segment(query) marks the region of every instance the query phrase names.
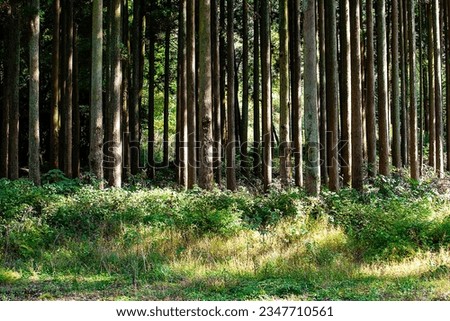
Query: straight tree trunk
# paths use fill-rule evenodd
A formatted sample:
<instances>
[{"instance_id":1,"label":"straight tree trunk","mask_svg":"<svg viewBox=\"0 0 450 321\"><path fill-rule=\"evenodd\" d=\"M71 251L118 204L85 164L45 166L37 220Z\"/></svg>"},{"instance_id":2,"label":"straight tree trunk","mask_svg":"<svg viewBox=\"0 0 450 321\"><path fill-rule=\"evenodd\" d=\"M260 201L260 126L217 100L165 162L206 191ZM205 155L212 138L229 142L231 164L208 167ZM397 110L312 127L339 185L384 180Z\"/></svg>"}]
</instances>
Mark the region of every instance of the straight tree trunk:
<instances>
[{"instance_id":1,"label":"straight tree trunk","mask_svg":"<svg viewBox=\"0 0 450 321\"><path fill-rule=\"evenodd\" d=\"M196 118L197 113L196 108L197 95L196 86L196 56L195 27L195 1L188 1L187 6L187 86L187 108L189 117L188 120L188 188L193 188L197 181L196 142Z\"/></svg>"},{"instance_id":2,"label":"straight tree trunk","mask_svg":"<svg viewBox=\"0 0 450 321\"><path fill-rule=\"evenodd\" d=\"M445 6L446 10L444 15L446 23L445 37L446 39L446 58L447 56L446 65L446 113L447 117L446 121L447 125L447 138L446 142L447 148L447 171L450 171L450 4L447 2Z\"/></svg>"},{"instance_id":3,"label":"straight tree trunk","mask_svg":"<svg viewBox=\"0 0 450 321\"><path fill-rule=\"evenodd\" d=\"M253 154L253 164L254 172L255 176L259 177L260 173L260 141L261 131L260 124L261 126L260 117L260 18L259 13L260 11L259 0L254 0L254 41L253 64L253 108L254 112L253 117L253 135L254 139Z\"/></svg>"},{"instance_id":4,"label":"straight tree trunk","mask_svg":"<svg viewBox=\"0 0 450 321\"><path fill-rule=\"evenodd\" d=\"M215 181L220 187L222 180L222 126L221 103L222 101L220 83L221 85L221 66L220 62L222 53L220 51L220 24L218 11L219 9L218 0L211 0L211 22L212 28L211 32L212 38L212 73L213 107L213 126L214 134L213 132L214 140L213 144L214 146L213 156L214 162L213 166L215 173Z\"/></svg>"},{"instance_id":5,"label":"straight tree trunk","mask_svg":"<svg viewBox=\"0 0 450 321\"><path fill-rule=\"evenodd\" d=\"M400 52L401 74L401 106L400 104L401 111L400 115L401 119L401 152L402 166L408 166L408 141L409 139L408 134L407 111L407 45L406 40L407 36L406 25L407 27L405 11L406 4L406 0L399 0L399 12L400 40Z\"/></svg>"},{"instance_id":6,"label":"straight tree trunk","mask_svg":"<svg viewBox=\"0 0 450 321\"><path fill-rule=\"evenodd\" d=\"M338 78L338 70L337 41L336 0L325 0L325 42L326 50L325 54L326 64L326 103L327 125L327 157L328 163L329 187L331 191L338 191L340 186L339 181L339 162L338 149L339 127L338 123L339 119Z\"/></svg>"},{"instance_id":7,"label":"straight tree trunk","mask_svg":"<svg viewBox=\"0 0 450 321\"><path fill-rule=\"evenodd\" d=\"M400 115L400 90L399 83L400 85L399 68L399 9L398 2L403 0L392 0L392 43L391 47L392 55L392 127L393 131L392 152L392 156L393 166L400 170L401 167L401 129L400 122L401 124Z\"/></svg>"},{"instance_id":8,"label":"straight tree trunk","mask_svg":"<svg viewBox=\"0 0 450 321\"><path fill-rule=\"evenodd\" d=\"M351 33L351 50L352 64L351 69L352 73L352 135L352 187L357 190L361 191L363 187L363 176L361 163L363 165L363 151L362 147L363 143L362 132L362 122L361 77L361 69L360 18L360 0L350 1Z\"/></svg>"},{"instance_id":9,"label":"straight tree trunk","mask_svg":"<svg viewBox=\"0 0 450 321\"><path fill-rule=\"evenodd\" d=\"M305 158L306 166L306 189L309 195L317 196L320 191L320 158L319 147L320 145L319 136L317 96L317 56L316 33L315 0L307 0L304 9L305 58L305 133L307 157Z\"/></svg>"},{"instance_id":10,"label":"straight tree trunk","mask_svg":"<svg viewBox=\"0 0 450 321\"><path fill-rule=\"evenodd\" d=\"M280 38L280 113L280 152L279 150L280 158L280 174L282 185L287 186L290 184L291 176L290 132L289 126L290 122L290 116L289 85L289 50L288 19L288 0L280 0L279 7L280 5L280 24L279 28Z\"/></svg>"},{"instance_id":11,"label":"straight tree trunk","mask_svg":"<svg viewBox=\"0 0 450 321\"><path fill-rule=\"evenodd\" d=\"M411 170L411 178L415 180L419 180L418 154L417 139L417 119L416 96L415 86L416 60L415 55L416 51L415 14L415 4L414 0L409 0L408 4L409 6L408 26L409 40L409 69L410 77L409 81L410 91L410 108L409 113L410 129L409 154Z\"/></svg>"},{"instance_id":12,"label":"straight tree trunk","mask_svg":"<svg viewBox=\"0 0 450 321\"><path fill-rule=\"evenodd\" d=\"M179 142L180 147L179 156L179 184L183 187L187 187L187 170L186 166L187 162L187 125L188 121L187 110L187 99L186 66L186 0L181 0L179 6L179 35L178 39L179 57L178 65L179 71L179 82L178 86L179 104L178 108L179 118Z\"/></svg>"},{"instance_id":13,"label":"straight tree trunk","mask_svg":"<svg viewBox=\"0 0 450 321\"><path fill-rule=\"evenodd\" d=\"M375 176L377 171L376 158L377 143L376 128L375 101L375 81L374 70L375 66L374 57L374 33L373 10L373 0L367 0L366 4L367 26L367 50L365 64L365 79L367 89L365 99L365 103L366 108L365 110L367 146L368 173L371 177Z\"/></svg>"},{"instance_id":14,"label":"straight tree trunk","mask_svg":"<svg viewBox=\"0 0 450 321\"><path fill-rule=\"evenodd\" d=\"M129 109L130 123L130 156L131 174L136 175L139 170L140 140L140 104L142 92L142 84L140 80L140 72L142 44L143 40L140 36L142 33L142 16L141 0L133 0L133 9L132 36L133 40L131 49L132 53L132 61L133 65L132 76L132 82L131 105Z\"/></svg>"},{"instance_id":15,"label":"straight tree trunk","mask_svg":"<svg viewBox=\"0 0 450 321\"><path fill-rule=\"evenodd\" d=\"M89 157L90 163L90 170L100 182L100 188L103 188L103 114L103 106L102 87L103 79L102 75L103 63L103 59L102 55L103 49L103 0L94 0L93 4L92 25L92 58L91 89L90 125L90 153Z\"/></svg>"},{"instance_id":16,"label":"straight tree trunk","mask_svg":"<svg viewBox=\"0 0 450 321\"><path fill-rule=\"evenodd\" d=\"M67 177L73 177L73 171L72 161L73 157L73 40L74 36L73 19L73 0L68 0L66 3L65 23L66 27L65 52L65 65L64 63L65 70L64 107L65 112L64 117L64 172Z\"/></svg>"},{"instance_id":17,"label":"straight tree trunk","mask_svg":"<svg viewBox=\"0 0 450 321\"><path fill-rule=\"evenodd\" d=\"M444 147L443 143L444 139L443 134L443 124L442 89L442 73L441 50L441 32L440 13L439 0L433 0L433 18L434 46L435 86L435 105L436 127L436 169L438 177L442 179L444 172Z\"/></svg>"},{"instance_id":18,"label":"straight tree trunk","mask_svg":"<svg viewBox=\"0 0 450 321\"><path fill-rule=\"evenodd\" d=\"M32 0L31 3L30 31L31 31L29 46L30 54L30 62L29 66L30 74L29 99L29 177L36 185L40 185L41 181L40 172L40 150L39 105L39 49L40 27L40 19L39 15L40 5L40 0Z\"/></svg>"},{"instance_id":19,"label":"straight tree trunk","mask_svg":"<svg viewBox=\"0 0 450 321\"><path fill-rule=\"evenodd\" d=\"M319 76L320 82L319 86L320 108L319 123L320 129L320 157L321 169L320 171L323 184L327 185L328 183L327 138L327 120L326 99L327 101L326 92L326 62L325 55L326 57L325 38L325 0L318 0L318 25L319 57Z\"/></svg>"},{"instance_id":20,"label":"straight tree trunk","mask_svg":"<svg viewBox=\"0 0 450 321\"><path fill-rule=\"evenodd\" d=\"M212 118L213 114L212 93L212 81L211 26L211 5L210 0L201 0L199 6L199 65L199 103L201 118L201 138L200 165L199 186L204 189L211 190L213 186L213 122Z\"/></svg>"},{"instance_id":21,"label":"straight tree trunk","mask_svg":"<svg viewBox=\"0 0 450 321\"><path fill-rule=\"evenodd\" d=\"M123 148L122 144L121 129L122 97L122 81L123 77L122 73L121 54L121 43L122 9L121 0L113 0L112 9L114 12L112 23L111 38L111 53L112 57L111 76L111 91L110 95L111 99L111 136L109 141L110 149L112 148L112 153L113 161L111 165L111 176L109 179L110 186L115 187L121 187L122 183L122 154Z\"/></svg>"},{"instance_id":22,"label":"straight tree trunk","mask_svg":"<svg viewBox=\"0 0 450 321\"><path fill-rule=\"evenodd\" d=\"M130 136L130 85L131 81L132 83L130 66L131 48L129 25L129 21L128 0L123 0L122 5L122 9L123 13L122 18L122 31L124 56L122 60L123 79L122 88L122 109L121 120L122 122L121 127L123 142L123 167L122 176L124 181L128 180L131 174L131 160L130 151L131 147Z\"/></svg>"},{"instance_id":23,"label":"straight tree trunk","mask_svg":"<svg viewBox=\"0 0 450 321\"><path fill-rule=\"evenodd\" d=\"M303 164L302 135L302 110L301 106L302 92L302 87L301 78L302 74L301 53L301 14L300 10L301 6L300 0L295 0L293 3L293 35L291 43L292 43L293 51L292 57L293 65L291 69L291 77L293 78L292 99L292 141L294 156L294 177L295 185L299 187L303 186L303 172L302 168ZM315 22L313 26L309 26L309 28L315 27ZM315 4L309 4L310 6Z\"/></svg>"},{"instance_id":24,"label":"straight tree trunk","mask_svg":"<svg viewBox=\"0 0 450 321\"><path fill-rule=\"evenodd\" d=\"M156 72L155 65L156 64L155 57L155 47L156 37L154 27L150 20L149 29L149 67L148 84L149 88L148 113L148 152L148 167L147 174L148 178L153 179L155 178L155 158L154 154L155 140L155 124L154 120L155 112L155 76ZM150 4L150 9L154 5Z\"/></svg>"},{"instance_id":25,"label":"straight tree trunk","mask_svg":"<svg viewBox=\"0 0 450 321\"><path fill-rule=\"evenodd\" d=\"M55 0L53 4L53 15L54 19L53 32L52 67L52 92L51 103L50 138L50 166L53 168L59 168L59 146L60 124L59 104L60 102L60 79L59 75L60 71L60 27L61 5L60 0Z\"/></svg>"},{"instance_id":26,"label":"straight tree trunk","mask_svg":"<svg viewBox=\"0 0 450 321\"><path fill-rule=\"evenodd\" d=\"M227 0L227 117L228 125L226 150L227 164L227 168L226 172L227 176L227 188L232 191L236 190L237 186L235 168L236 164L235 139L236 134L235 121L235 101L236 97L235 86L235 73L234 40L234 0Z\"/></svg>"},{"instance_id":27,"label":"straight tree trunk","mask_svg":"<svg viewBox=\"0 0 450 321\"><path fill-rule=\"evenodd\" d=\"M271 79L271 51L270 28L270 4L268 0L261 0L261 58L262 80L262 123L263 145L263 177L265 191L267 192L272 182L272 127L272 114Z\"/></svg>"},{"instance_id":28,"label":"straight tree trunk","mask_svg":"<svg viewBox=\"0 0 450 321\"><path fill-rule=\"evenodd\" d=\"M436 169L436 107L435 109L436 103L435 97L436 99L435 81L436 77L434 75L435 70L434 66L435 62L434 53L434 31L433 12L431 3L427 3L428 32L428 69L429 97L429 164L435 171Z\"/></svg>"},{"instance_id":29,"label":"straight tree trunk","mask_svg":"<svg viewBox=\"0 0 450 321\"><path fill-rule=\"evenodd\" d=\"M163 133L163 163L164 167L169 166L169 117L170 83L170 46L171 26L168 20L166 23L165 35L165 39L164 70L164 103L163 120L164 124ZM167 0L167 5L170 9L171 4L171 0Z\"/></svg>"},{"instance_id":30,"label":"straight tree trunk","mask_svg":"<svg viewBox=\"0 0 450 321\"><path fill-rule=\"evenodd\" d=\"M376 14L377 21L377 55L378 59L377 63L378 79L378 108L379 130L379 170L381 175L388 176L390 171L389 164L389 128L388 105L388 72L387 51L386 28L386 0L377 0L377 16Z\"/></svg>"},{"instance_id":31,"label":"straight tree trunk","mask_svg":"<svg viewBox=\"0 0 450 321\"><path fill-rule=\"evenodd\" d=\"M341 162L341 168L343 176L343 182L345 186L351 186L351 60L350 37L350 26L349 3L350 0L340 0L340 26L341 68L340 104L342 117L341 122L342 157Z\"/></svg>"},{"instance_id":32,"label":"straight tree trunk","mask_svg":"<svg viewBox=\"0 0 450 321\"><path fill-rule=\"evenodd\" d=\"M248 23L248 6L249 8L248 0L243 0L243 17L242 21L243 27L243 41L242 64L242 80L243 84L242 91L243 89L242 102L242 115L240 124L241 148L240 147L241 155L241 168L244 174L244 175L248 176L249 172L248 149L248 139L249 107L249 46Z\"/></svg>"},{"instance_id":33,"label":"straight tree trunk","mask_svg":"<svg viewBox=\"0 0 450 321\"><path fill-rule=\"evenodd\" d=\"M79 98L78 73L79 75L78 58L78 46L77 44L78 26L74 25L73 51L74 55L73 62L73 103L72 101L73 109L73 142L72 165L72 169L73 177L77 178L80 174L80 142L81 128L80 119Z\"/></svg>"}]
</instances>

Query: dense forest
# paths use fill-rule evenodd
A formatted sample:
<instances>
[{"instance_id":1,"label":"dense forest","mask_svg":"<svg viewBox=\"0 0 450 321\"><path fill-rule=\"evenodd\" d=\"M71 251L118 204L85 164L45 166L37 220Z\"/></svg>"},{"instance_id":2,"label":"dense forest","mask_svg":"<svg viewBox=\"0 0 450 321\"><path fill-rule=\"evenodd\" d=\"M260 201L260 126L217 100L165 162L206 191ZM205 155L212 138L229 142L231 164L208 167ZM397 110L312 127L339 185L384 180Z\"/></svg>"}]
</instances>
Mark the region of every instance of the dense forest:
<instances>
[{"instance_id":1,"label":"dense forest","mask_svg":"<svg viewBox=\"0 0 450 321\"><path fill-rule=\"evenodd\" d=\"M65 0L0 0L0 300L362 300L450 300L450 1L444 0Z\"/></svg>"},{"instance_id":2,"label":"dense forest","mask_svg":"<svg viewBox=\"0 0 450 321\"><path fill-rule=\"evenodd\" d=\"M450 168L450 138L449 87L446 80L450 77L450 17L448 1L381 0L377 1L322 0L316 1L220 0L188 1L178 0L38 1L2 0L0 4L0 100L1 116L0 177L15 179L26 176L39 185L43 173L60 169L66 177L75 178L88 173L108 186L119 187L136 177L153 180L159 175L187 188L197 185L205 189L224 184L228 190L261 181L267 191L276 178L283 186L301 186L314 196L325 186L334 192L347 185L361 191L366 178L407 171L413 180L419 180L426 165L440 178Z\"/></svg>"}]
</instances>

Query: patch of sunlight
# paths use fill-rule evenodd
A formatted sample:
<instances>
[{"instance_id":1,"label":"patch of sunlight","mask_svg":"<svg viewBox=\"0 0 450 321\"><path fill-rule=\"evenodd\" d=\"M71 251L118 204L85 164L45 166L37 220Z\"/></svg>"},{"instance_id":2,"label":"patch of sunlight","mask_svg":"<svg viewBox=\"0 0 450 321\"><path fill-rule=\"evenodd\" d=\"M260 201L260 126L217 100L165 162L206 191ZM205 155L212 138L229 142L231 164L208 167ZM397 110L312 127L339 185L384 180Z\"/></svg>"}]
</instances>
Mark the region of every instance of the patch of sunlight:
<instances>
[{"instance_id":1,"label":"patch of sunlight","mask_svg":"<svg viewBox=\"0 0 450 321\"><path fill-rule=\"evenodd\" d=\"M22 276L19 272L14 271L1 268L0 269L0 285L5 284L10 284L15 282L19 280Z\"/></svg>"},{"instance_id":2,"label":"patch of sunlight","mask_svg":"<svg viewBox=\"0 0 450 321\"><path fill-rule=\"evenodd\" d=\"M418 253L415 257L405 259L399 262L383 263L378 263L368 264L361 266L360 271L363 275L379 277L404 277L415 276L419 277L426 274L434 271L437 269L444 269L444 274L446 270L448 275L450 275L450 250L445 250L443 249L437 253L429 252Z\"/></svg>"}]
</instances>

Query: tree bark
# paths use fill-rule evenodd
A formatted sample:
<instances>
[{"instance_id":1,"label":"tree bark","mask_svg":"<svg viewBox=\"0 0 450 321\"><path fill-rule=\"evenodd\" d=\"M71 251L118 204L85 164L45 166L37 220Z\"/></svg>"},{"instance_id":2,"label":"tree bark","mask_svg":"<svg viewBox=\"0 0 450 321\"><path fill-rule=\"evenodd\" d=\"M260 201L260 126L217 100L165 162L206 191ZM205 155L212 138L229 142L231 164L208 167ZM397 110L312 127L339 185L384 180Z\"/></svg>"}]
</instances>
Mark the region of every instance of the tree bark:
<instances>
[{"instance_id":1,"label":"tree bark","mask_svg":"<svg viewBox=\"0 0 450 321\"><path fill-rule=\"evenodd\" d=\"M443 132L442 87L442 73L441 50L441 32L439 0L433 0L433 18L434 46L435 88L435 106L436 128L436 171L439 178L442 178L444 173L444 148L443 141L444 141Z\"/></svg>"},{"instance_id":2,"label":"tree bark","mask_svg":"<svg viewBox=\"0 0 450 321\"><path fill-rule=\"evenodd\" d=\"M386 28L386 0L377 0L377 13L376 17L377 21L377 55L378 59L377 63L378 79L378 109L379 131L379 170L381 175L388 176L390 171L389 164L389 137L388 102L388 80L387 51Z\"/></svg>"},{"instance_id":3,"label":"tree bark","mask_svg":"<svg viewBox=\"0 0 450 321\"><path fill-rule=\"evenodd\" d=\"M259 177L260 173L260 144L261 146L260 139L261 131L260 124L261 126L260 117L260 17L259 13L260 11L259 0L254 0L254 41L253 64L253 112L254 110L253 119L253 135L254 139L253 150L253 167L255 176Z\"/></svg>"},{"instance_id":4,"label":"tree bark","mask_svg":"<svg viewBox=\"0 0 450 321\"><path fill-rule=\"evenodd\" d=\"M60 126L60 121L61 121L59 112L60 94L60 75L59 77L60 69L60 28L61 6L60 0L55 0L53 6L53 14L54 18L53 33L52 70L52 95L51 99L52 103L51 105L50 136L50 166L53 168L59 168L59 148Z\"/></svg>"},{"instance_id":5,"label":"tree bark","mask_svg":"<svg viewBox=\"0 0 450 321\"><path fill-rule=\"evenodd\" d=\"M30 73L29 100L29 177L36 185L40 185L41 181L40 172L40 143L39 100L39 49L40 27L40 19L39 15L40 5L40 0L32 0L31 3L30 31L31 31L29 46L30 54L30 63L29 67Z\"/></svg>"},{"instance_id":6,"label":"tree bark","mask_svg":"<svg viewBox=\"0 0 450 321\"><path fill-rule=\"evenodd\" d=\"M326 103L327 125L327 154L329 182L329 187L331 191L338 191L340 186L339 181L339 162L338 149L339 128L338 124L339 116L338 83L337 31L336 10L336 0L325 0L325 44L326 50L325 54L326 64Z\"/></svg>"},{"instance_id":7,"label":"tree bark","mask_svg":"<svg viewBox=\"0 0 450 321\"><path fill-rule=\"evenodd\" d=\"M187 99L186 66L186 0L181 0L179 6L179 35L178 39L179 57L178 65L179 71L179 81L178 86L179 103L178 107L179 119L179 149L179 173L178 177L179 183L182 187L187 187L187 170L186 166L187 162L187 124L188 120L187 113Z\"/></svg>"},{"instance_id":8,"label":"tree bark","mask_svg":"<svg viewBox=\"0 0 450 321\"><path fill-rule=\"evenodd\" d=\"M428 79L429 87L429 165L436 171L436 110L436 99L435 81L436 77L434 75L435 70L434 66L435 62L434 53L434 31L433 12L431 3L427 3L428 32L428 73L429 81Z\"/></svg>"},{"instance_id":9,"label":"tree bark","mask_svg":"<svg viewBox=\"0 0 450 321\"><path fill-rule=\"evenodd\" d=\"M235 86L235 73L234 40L234 0L227 0L227 75L227 117L228 125L226 149L227 159L227 188L232 191L236 190L237 186L235 169L236 163L235 146L236 148L235 139L236 134L235 121L235 101L236 97Z\"/></svg>"},{"instance_id":10,"label":"tree bark","mask_svg":"<svg viewBox=\"0 0 450 321\"><path fill-rule=\"evenodd\" d=\"M102 74L103 64L103 59L102 55L103 49L103 0L94 0L93 4L92 25L92 57L91 90L90 124L90 153L89 157L90 163L90 170L100 182L100 188L103 188L103 114L103 105L102 88L103 78Z\"/></svg>"},{"instance_id":11,"label":"tree bark","mask_svg":"<svg viewBox=\"0 0 450 321\"><path fill-rule=\"evenodd\" d=\"M279 153L280 157L280 177L283 186L287 186L290 184L291 176L291 160L290 125L290 115L289 84L290 86L289 77L289 46L288 23L288 0L280 0L280 24L279 28L280 38L280 113L280 149Z\"/></svg>"},{"instance_id":12,"label":"tree bark","mask_svg":"<svg viewBox=\"0 0 450 321\"><path fill-rule=\"evenodd\" d=\"M163 120L164 124L163 133L163 166L165 167L169 165L169 113L170 91L170 40L171 32L170 19L167 19L165 31L165 36L164 71L164 103ZM170 9L171 4L171 0L167 0L167 5Z\"/></svg>"},{"instance_id":13,"label":"tree bark","mask_svg":"<svg viewBox=\"0 0 450 321\"><path fill-rule=\"evenodd\" d=\"M201 116L201 138L200 165L199 186L204 189L211 190L213 186L213 126L212 117L213 113L212 96L212 79L211 38L211 4L210 0L200 1L199 14L199 90L199 104Z\"/></svg>"},{"instance_id":14,"label":"tree bark","mask_svg":"<svg viewBox=\"0 0 450 321\"><path fill-rule=\"evenodd\" d=\"M393 166L400 170L401 166L401 129L400 122L401 124L400 115L400 90L399 83L400 85L399 68L399 9L398 2L403 0L392 0L392 43L391 47L392 55L392 127L393 131L392 152L392 158Z\"/></svg>"},{"instance_id":15,"label":"tree bark","mask_svg":"<svg viewBox=\"0 0 450 321\"><path fill-rule=\"evenodd\" d=\"M222 100L220 84L221 84L221 66L220 62L222 53L220 51L220 26L218 10L219 11L218 0L212 0L211 5L212 45L212 68L213 112L213 126L214 134L213 132L214 139L213 166L215 173L215 180L218 185L221 185L222 179L222 123L221 104Z\"/></svg>"},{"instance_id":16,"label":"tree bark","mask_svg":"<svg viewBox=\"0 0 450 321\"><path fill-rule=\"evenodd\" d=\"M343 178L343 182L345 186L351 186L351 60L350 37L350 26L349 3L350 0L340 0L340 11L341 23L340 27L341 67L341 78L340 95L341 113L342 117L341 122L341 145L342 143L341 167Z\"/></svg>"},{"instance_id":17,"label":"tree bark","mask_svg":"<svg viewBox=\"0 0 450 321\"><path fill-rule=\"evenodd\" d=\"M352 135L352 187L357 190L362 190L363 186L363 176L361 163L363 165L362 132L362 117L361 84L361 69L360 18L360 0L350 1L351 33L351 48L352 64L351 68L352 78Z\"/></svg>"},{"instance_id":18,"label":"tree bark","mask_svg":"<svg viewBox=\"0 0 450 321\"><path fill-rule=\"evenodd\" d=\"M112 159L110 164L112 170L109 180L110 187L121 187L122 183L122 152L123 148L122 144L121 129L122 94L122 78L121 47L122 11L121 0L113 0L112 10L114 11L111 34L111 53L112 57L111 76L111 91L110 95L111 99L111 136L109 142Z\"/></svg>"},{"instance_id":19,"label":"tree bark","mask_svg":"<svg viewBox=\"0 0 450 321\"><path fill-rule=\"evenodd\" d=\"M262 80L262 123L263 145L263 172L264 188L267 192L272 182L272 119L271 76L271 56L270 23L270 4L268 0L261 0L261 58Z\"/></svg>"},{"instance_id":20,"label":"tree bark","mask_svg":"<svg viewBox=\"0 0 450 321\"><path fill-rule=\"evenodd\" d=\"M375 99L375 81L374 70L375 66L374 57L374 33L373 10L373 0L367 0L366 4L367 26L367 48L365 64L365 78L367 90L365 97L365 111L367 146L368 175L372 177L376 175L377 171L376 158L377 143L376 126Z\"/></svg>"},{"instance_id":21,"label":"tree bark","mask_svg":"<svg viewBox=\"0 0 450 321\"><path fill-rule=\"evenodd\" d=\"M415 29L415 0L409 0L408 4L409 6L408 29L409 37L409 69L410 77L409 81L410 91L410 106L409 115L410 129L409 136L410 134L409 147L409 154L411 170L411 178L415 180L419 179L418 155L417 138L417 119L416 96L415 85L416 61L415 54L416 50Z\"/></svg>"},{"instance_id":22,"label":"tree bark","mask_svg":"<svg viewBox=\"0 0 450 321\"><path fill-rule=\"evenodd\" d=\"M78 57L78 47L77 43L78 31L78 26L74 24L73 51L74 55L73 62L73 103L72 101L73 109L73 142L72 165L72 169L73 177L77 178L80 174L80 143L81 127L80 118L79 97L78 74L79 76Z\"/></svg>"},{"instance_id":23,"label":"tree bark","mask_svg":"<svg viewBox=\"0 0 450 321\"><path fill-rule=\"evenodd\" d=\"M320 143L319 136L317 96L317 56L316 33L315 0L307 0L304 13L305 55L305 133L307 157L305 157L306 166L306 189L309 195L317 196L320 191L320 156L319 149Z\"/></svg>"},{"instance_id":24,"label":"tree bark","mask_svg":"<svg viewBox=\"0 0 450 321\"><path fill-rule=\"evenodd\" d=\"M326 62L325 55L326 57L325 38L325 0L318 0L318 23L319 59L319 76L320 82L319 86L320 108L319 123L320 129L320 157L321 169L320 171L323 184L327 185L328 183L327 139L327 129L326 90Z\"/></svg>"}]
</instances>

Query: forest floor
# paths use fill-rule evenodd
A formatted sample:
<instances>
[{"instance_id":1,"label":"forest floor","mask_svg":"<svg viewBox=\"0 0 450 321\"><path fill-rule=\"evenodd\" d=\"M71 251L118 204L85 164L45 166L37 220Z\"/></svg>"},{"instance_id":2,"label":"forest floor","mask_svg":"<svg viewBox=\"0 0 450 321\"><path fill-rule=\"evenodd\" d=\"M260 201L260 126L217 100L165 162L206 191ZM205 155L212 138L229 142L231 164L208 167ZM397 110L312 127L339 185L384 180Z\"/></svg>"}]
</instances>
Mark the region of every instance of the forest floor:
<instances>
[{"instance_id":1,"label":"forest floor","mask_svg":"<svg viewBox=\"0 0 450 321\"><path fill-rule=\"evenodd\" d=\"M300 190L275 190L267 195L256 195L243 190L237 193L220 191L206 192L198 190L185 192L168 189L136 187L120 190L99 190L72 180L48 184L38 188L25 181L13 182L0 180L0 246L0 300L450 300L450 199L445 184L432 180L419 184L402 179L379 178L361 194L346 189L338 193L323 192L320 198L309 198Z\"/></svg>"}]
</instances>

